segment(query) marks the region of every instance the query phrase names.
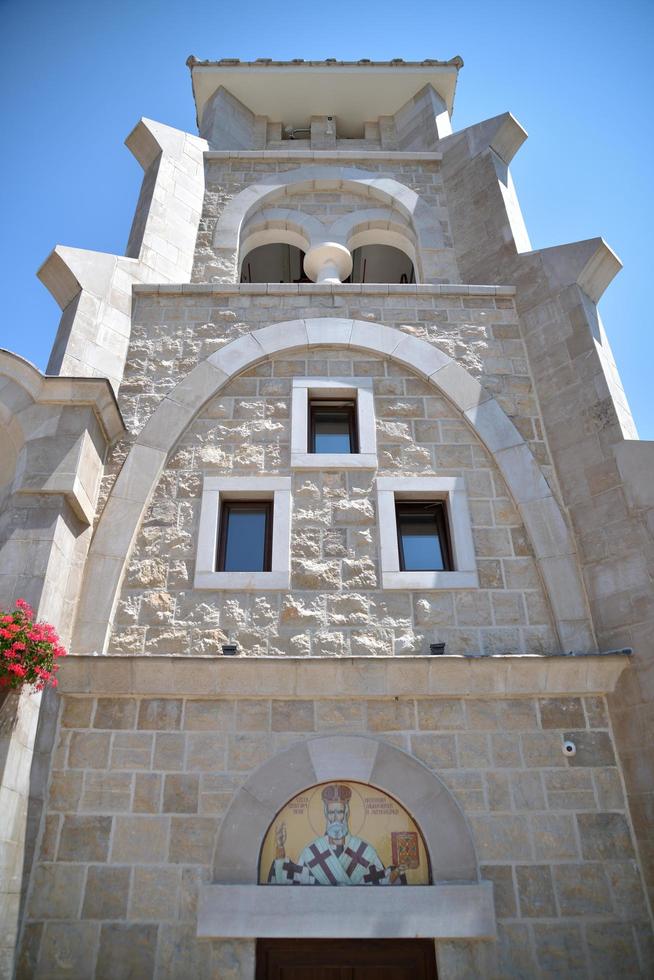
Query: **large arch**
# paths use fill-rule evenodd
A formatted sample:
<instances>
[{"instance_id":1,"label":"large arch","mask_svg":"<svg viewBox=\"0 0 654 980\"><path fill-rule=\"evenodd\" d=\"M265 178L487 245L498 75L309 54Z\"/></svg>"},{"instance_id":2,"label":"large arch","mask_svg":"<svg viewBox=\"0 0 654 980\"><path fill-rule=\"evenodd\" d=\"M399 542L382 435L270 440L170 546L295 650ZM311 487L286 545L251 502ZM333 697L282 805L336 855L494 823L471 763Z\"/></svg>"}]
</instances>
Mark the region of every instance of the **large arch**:
<instances>
[{"instance_id":1,"label":"large arch","mask_svg":"<svg viewBox=\"0 0 654 980\"><path fill-rule=\"evenodd\" d=\"M325 227L318 219L300 210L287 208L264 208L253 213L249 219L241 226L238 261L240 271L244 259L253 249L265 244L284 242L296 246L306 253L313 242L323 240Z\"/></svg>"},{"instance_id":2,"label":"large arch","mask_svg":"<svg viewBox=\"0 0 654 980\"><path fill-rule=\"evenodd\" d=\"M284 804L303 790L319 783L335 780L355 781L371 785L393 796L409 813L421 830L430 861L433 885L451 882L476 882L480 879L472 835L460 807L441 779L413 756L379 739L360 735L325 735L298 741L262 764L237 791L220 826L214 856L214 881L224 883L256 884L258 880L259 847L269 827Z\"/></svg>"},{"instance_id":3,"label":"large arch","mask_svg":"<svg viewBox=\"0 0 654 980\"><path fill-rule=\"evenodd\" d=\"M459 364L434 345L393 328L361 320L325 317L284 321L251 332L225 345L199 364L165 396L137 438L118 477L97 526L87 563L74 639L75 653L104 652L119 590L141 520L170 453L203 404L220 391L232 378L276 353L329 347L350 348L391 358L431 384L461 412L493 458L522 517L549 600L562 649L589 652L596 647L572 537L563 513L528 445L493 396Z\"/></svg>"}]
</instances>

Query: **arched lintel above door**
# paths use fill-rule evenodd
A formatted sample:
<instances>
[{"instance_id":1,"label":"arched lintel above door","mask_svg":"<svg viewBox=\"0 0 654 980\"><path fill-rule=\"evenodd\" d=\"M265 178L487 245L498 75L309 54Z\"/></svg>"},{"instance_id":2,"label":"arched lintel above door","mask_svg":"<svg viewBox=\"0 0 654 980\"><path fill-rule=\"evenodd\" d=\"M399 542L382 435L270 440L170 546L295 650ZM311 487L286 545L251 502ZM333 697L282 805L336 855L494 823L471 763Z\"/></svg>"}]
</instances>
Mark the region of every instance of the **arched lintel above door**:
<instances>
[{"instance_id":1,"label":"arched lintel above door","mask_svg":"<svg viewBox=\"0 0 654 980\"><path fill-rule=\"evenodd\" d=\"M322 936L368 938L424 936L445 939L490 939L496 931L491 883L480 881L473 839L463 813L445 784L413 756L382 740L367 736L334 734L299 741L262 764L238 790L220 828L214 857L214 883L201 889L198 916L198 937L317 937ZM260 843L282 806L305 788L333 780L360 782L379 788L395 798L410 813L423 836L432 866L433 886L402 886L400 901L392 888L275 887L257 885Z\"/></svg>"},{"instance_id":2,"label":"arched lintel above door","mask_svg":"<svg viewBox=\"0 0 654 980\"><path fill-rule=\"evenodd\" d=\"M215 852L214 879L226 883L253 883L257 881L259 850L262 839L279 810L288 800L308 787L331 780L350 780L375 786L397 799L420 827L429 854L434 882L478 881L478 869L472 837L461 810L450 792L439 778L411 755L381 740L360 735L328 735L297 742L274 756L257 769L237 793L222 823Z\"/></svg>"}]
</instances>

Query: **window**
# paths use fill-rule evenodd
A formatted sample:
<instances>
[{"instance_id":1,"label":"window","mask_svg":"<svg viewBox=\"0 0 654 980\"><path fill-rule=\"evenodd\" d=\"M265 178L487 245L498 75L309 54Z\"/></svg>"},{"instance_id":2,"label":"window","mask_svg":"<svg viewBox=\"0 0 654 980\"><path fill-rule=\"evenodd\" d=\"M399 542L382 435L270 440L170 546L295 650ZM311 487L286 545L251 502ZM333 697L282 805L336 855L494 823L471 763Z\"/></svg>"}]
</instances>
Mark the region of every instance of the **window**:
<instances>
[{"instance_id":1,"label":"window","mask_svg":"<svg viewBox=\"0 0 654 980\"><path fill-rule=\"evenodd\" d=\"M199 527L194 587L198 589L231 589L248 590L287 589L290 585L290 537L291 481L290 477L215 477L206 475L204 479Z\"/></svg>"},{"instance_id":2,"label":"window","mask_svg":"<svg viewBox=\"0 0 654 980\"><path fill-rule=\"evenodd\" d=\"M371 378L294 378L293 385L291 420L291 467L302 469L345 469L366 468L377 469L376 433L372 382Z\"/></svg>"},{"instance_id":3,"label":"window","mask_svg":"<svg viewBox=\"0 0 654 980\"><path fill-rule=\"evenodd\" d=\"M446 588L478 588L478 578L471 526L463 478L419 477L378 477L377 492L382 587L386 589L408 589L424 591Z\"/></svg>"},{"instance_id":4,"label":"window","mask_svg":"<svg viewBox=\"0 0 654 980\"><path fill-rule=\"evenodd\" d=\"M310 400L309 405L309 452L322 454L329 453L342 453L351 454L359 452L356 428L356 401Z\"/></svg>"},{"instance_id":5,"label":"window","mask_svg":"<svg viewBox=\"0 0 654 980\"><path fill-rule=\"evenodd\" d=\"M435 500L417 501L395 500L399 555L399 567L401 571L448 571L452 569L451 563L446 511L444 502Z\"/></svg>"},{"instance_id":6,"label":"window","mask_svg":"<svg viewBox=\"0 0 654 980\"><path fill-rule=\"evenodd\" d=\"M225 500L221 507L218 549L216 571L237 572L247 571L256 572L270 571L272 536L272 501L235 501Z\"/></svg>"}]
</instances>

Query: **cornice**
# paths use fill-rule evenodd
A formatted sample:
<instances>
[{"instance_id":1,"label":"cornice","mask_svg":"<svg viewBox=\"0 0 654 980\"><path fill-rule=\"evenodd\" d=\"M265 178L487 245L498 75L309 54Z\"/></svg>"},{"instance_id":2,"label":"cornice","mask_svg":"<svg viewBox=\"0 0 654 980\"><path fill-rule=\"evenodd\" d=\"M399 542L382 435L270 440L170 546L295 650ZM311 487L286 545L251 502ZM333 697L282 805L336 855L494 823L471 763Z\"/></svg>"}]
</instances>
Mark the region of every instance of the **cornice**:
<instances>
[{"instance_id":1,"label":"cornice","mask_svg":"<svg viewBox=\"0 0 654 980\"><path fill-rule=\"evenodd\" d=\"M629 649L604 653L541 656L509 655L474 657L457 656L415 657L298 658L284 657L115 656L71 655L66 659L59 676L60 691L65 694L100 695L263 697L390 697L485 697L575 695L597 695L611 692L629 661Z\"/></svg>"}]
</instances>

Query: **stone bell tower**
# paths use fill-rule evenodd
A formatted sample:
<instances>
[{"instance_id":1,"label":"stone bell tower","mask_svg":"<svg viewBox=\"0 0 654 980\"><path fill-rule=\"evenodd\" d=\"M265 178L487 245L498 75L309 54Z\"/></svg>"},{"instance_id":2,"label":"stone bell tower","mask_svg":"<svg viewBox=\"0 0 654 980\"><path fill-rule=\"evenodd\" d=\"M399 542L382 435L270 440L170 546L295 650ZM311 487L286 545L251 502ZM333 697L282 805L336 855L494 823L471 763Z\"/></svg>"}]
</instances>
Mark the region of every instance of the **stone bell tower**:
<instances>
[{"instance_id":1,"label":"stone bell tower","mask_svg":"<svg viewBox=\"0 0 654 980\"><path fill-rule=\"evenodd\" d=\"M97 978L273 977L368 976L383 967L398 977L647 976L651 970L652 742L651 737L653 445L638 441L596 304L621 264L601 238L532 251L508 167L527 134L509 112L455 133L450 122L461 61L202 62L189 58L199 137L143 118L126 140L145 175L124 257L57 246L38 272L63 311L46 376L8 351L0 353L0 447L8 463L0 481L0 593L3 609L22 596L57 626L70 650L57 694L12 696L2 704L3 976Z\"/></svg>"}]
</instances>

